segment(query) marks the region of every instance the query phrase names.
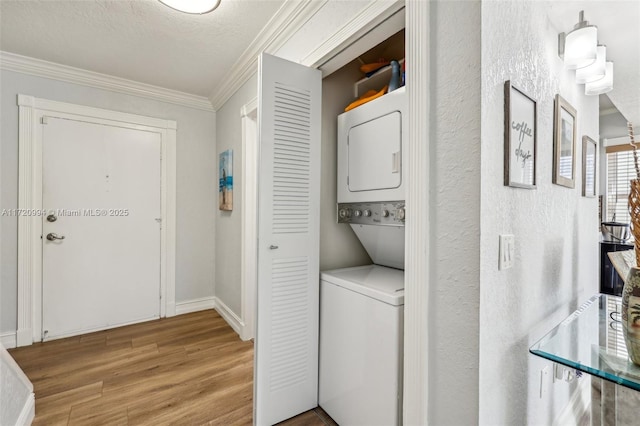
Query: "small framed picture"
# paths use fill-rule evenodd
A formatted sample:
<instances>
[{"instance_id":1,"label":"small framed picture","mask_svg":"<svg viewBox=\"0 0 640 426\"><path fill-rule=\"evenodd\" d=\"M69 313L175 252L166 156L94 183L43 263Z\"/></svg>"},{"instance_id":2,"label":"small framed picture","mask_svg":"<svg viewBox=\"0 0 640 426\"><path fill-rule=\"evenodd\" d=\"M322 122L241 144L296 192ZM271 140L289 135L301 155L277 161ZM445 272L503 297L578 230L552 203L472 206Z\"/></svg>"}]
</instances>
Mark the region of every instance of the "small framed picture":
<instances>
[{"instance_id":1,"label":"small framed picture","mask_svg":"<svg viewBox=\"0 0 640 426\"><path fill-rule=\"evenodd\" d=\"M553 183L570 188L575 188L575 162L576 140L577 118L577 111L564 99L560 95L556 95L554 106L554 154Z\"/></svg>"},{"instance_id":2,"label":"small framed picture","mask_svg":"<svg viewBox=\"0 0 640 426\"><path fill-rule=\"evenodd\" d=\"M587 197L596 197L596 179L597 143L596 141L587 136L583 136L582 141L583 145L582 146L582 196Z\"/></svg>"},{"instance_id":3,"label":"small framed picture","mask_svg":"<svg viewBox=\"0 0 640 426\"><path fill-rule=\"evenodd\" d=\"M537 132L536 128L537 118L536 101L519 89L512 85L511 81L506 81L504 87L505 104L504 111L505 116L504 127L504 186L532 189L536 189L536 148Z\"/></svg>"},{"instance_id":4,"label":"small framed picture","mask_svg":"<svg viewBox=\"0 0 640 426\"><path fill-rule=\"evenodd\" d=\"M226 211L233 211L233 150L229 149L221 153L219 157L219 209Z\"/></svg>"}]
</instances>

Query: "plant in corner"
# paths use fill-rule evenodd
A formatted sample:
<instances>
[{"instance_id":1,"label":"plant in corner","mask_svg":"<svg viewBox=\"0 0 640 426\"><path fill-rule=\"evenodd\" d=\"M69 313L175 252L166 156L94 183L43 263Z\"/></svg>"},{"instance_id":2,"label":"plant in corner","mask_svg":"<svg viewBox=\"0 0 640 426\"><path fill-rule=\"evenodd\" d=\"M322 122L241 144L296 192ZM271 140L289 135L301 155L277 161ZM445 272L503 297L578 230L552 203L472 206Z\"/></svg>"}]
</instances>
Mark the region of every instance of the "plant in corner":
<instances>
[{"instance_id":1,"label":"plant in corner","mask_svg":"<svg viewBox=\"0 0 640 426\"><path fill-rule=\"evenodd\" d=\"M630 358L635 364L640 365L640 327L637 323L640 319L640 267L640 223L640 170L638 158L637 145L634 139L633 125L628 122L628 128L630 141L633 151L636 178L630 181L629 203L630 225L634 241L636 264L631 267L626 278L622 294L622 316L623 333L628 352Z\"/></svg>"}]
</instances>

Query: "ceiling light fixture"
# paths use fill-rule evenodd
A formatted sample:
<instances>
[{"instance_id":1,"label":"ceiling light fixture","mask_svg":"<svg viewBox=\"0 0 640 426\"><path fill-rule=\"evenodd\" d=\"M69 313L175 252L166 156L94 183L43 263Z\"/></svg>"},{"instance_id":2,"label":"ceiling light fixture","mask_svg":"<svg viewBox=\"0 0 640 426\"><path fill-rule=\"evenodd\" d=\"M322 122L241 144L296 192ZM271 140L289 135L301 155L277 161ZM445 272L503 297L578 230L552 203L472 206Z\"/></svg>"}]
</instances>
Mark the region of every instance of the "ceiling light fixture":
<instances>
[{"instance_id":1,"label":"ceiling light fixture","mask_svg":"<svg viewBox=\"0 0 640 426\"><path fill-rule=\"evenodd\" d=\"M558 42L559 56L563 58L565 66L569 69L576 69L586 67L596 61L597 57L597 27L589 24L584 18L584 11L580 11L579 16L579 22L575 25L573 30L567 34L561 32L558 37Z\"/></svg>"},{"instance_id":2,"label":"ceiling light fixture","mask_svg":"<svg viewBox=\"0 0 640 426\"><path fill-rule=\"evenodd\" d=\"M159 0L160 2L173 9L183 12L191 14L205 14L210 12L216 9L219 5L221 0Z\"/></svg>"},{"instance_id":3,"label":"ceiling light fixture","mask_svg":"<svg viewBox=\"0 0 640 426\"><path fill-rule=\"evenodd\" d=\"M580 84L584 84L596 81L604 77L606 72L606 46L602 45L598 45L597 52L597 58L594 63L585 67L576 69L576 83Z\"/></svg>"},{"instance_id":4,"label":"ceiling light fixture","mask_svg":"<svg viewBox=\"0 0 640 426\"><path fill-rule=\"evenodd\" d=\"M606 61L606 72L604 77L598 80L593 82L589 82L585 84L585 95L598 95L610 92L613 88L613 61Z\"/></svg>"}]
</instances>

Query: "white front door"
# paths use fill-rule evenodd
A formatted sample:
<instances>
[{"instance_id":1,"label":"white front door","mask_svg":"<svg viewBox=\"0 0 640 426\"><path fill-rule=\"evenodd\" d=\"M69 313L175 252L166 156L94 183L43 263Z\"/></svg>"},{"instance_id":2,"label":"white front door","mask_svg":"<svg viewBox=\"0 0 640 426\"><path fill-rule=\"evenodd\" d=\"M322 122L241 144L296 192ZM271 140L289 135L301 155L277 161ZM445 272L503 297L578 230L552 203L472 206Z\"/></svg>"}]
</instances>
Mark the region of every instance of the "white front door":
<instances>
[{"instance_id":1,"label":"white front door","mask_svg":"<svg viewBox=\"0 0 640 426\"><path fill-rule=\"evenodd\" d=\"M161 134L153 132L45 116L43 127L43 144L42 207L48 213L43 216L42 316L43 341L160 317Z\"/></svg>"},{"instance_id":2,"label":"white front door","mask_svg":"<svg viewBox=\"0 0 640 426\"><path fill-rule=\"evenodd\" d=\"M263 53L259 60L258 124L260 155L259 161L258 284L257 322L255 360L255 423L259 425L273 424L317 406L318 373L319 278L320 136L321 102L321 72Z\"/></svg>"}]
</instances>

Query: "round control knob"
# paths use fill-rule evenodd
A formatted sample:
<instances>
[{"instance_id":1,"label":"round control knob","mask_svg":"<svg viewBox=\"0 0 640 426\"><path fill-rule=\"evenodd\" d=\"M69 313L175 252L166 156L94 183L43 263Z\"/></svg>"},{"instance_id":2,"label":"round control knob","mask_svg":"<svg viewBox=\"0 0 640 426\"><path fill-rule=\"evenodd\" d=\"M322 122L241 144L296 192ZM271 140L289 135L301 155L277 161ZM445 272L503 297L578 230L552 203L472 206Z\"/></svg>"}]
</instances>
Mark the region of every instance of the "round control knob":
<instances>
[{"instance_id":1,"label":"round control knob","mask_svg":"<svg viewBox=\"0 0 640 426\"><path fill-rule=\"evenodd\" d=\"M371 215L371 211L369 209L365 209L363 213L365 217L370 217Z\"/></svg>"},{"instance_id":2,"label":"round control knob","mask_svg":"<svg viewBox=\"0 0 640 426\"><path fill-rule=\"evenodd\" d=\"M395 215L398 220L404 220L405 218L405 209L403 208L401 208L396 211L396 215Z\"/></svg>"},{"instance_id":3,"label":"round control knob","mask_svg":"<svg viewBox=\"0 0 640 426\"><path fill-rule=\"evenodd\" d=\"M356 217L360 217L362 214L363 213L359 210L355 210L354 214Z\"/></svg>"},{"instance_id":4,"label":"round control knob","mask_svg":"<svg viewBox=\"0 0 640 426\"><path fill-rule=\"evenodd\" d=\"M338 214L340 219L345 219L349 217L350 217L350 213L348 209L343 208L339 210Z\"/></svg>"},{"instance_id":5,"label":"round control knob","mask_svg":"<svg viewBox=\"0 0 640 426\"><path fill-rule=\"evenodd\" d=\"M388 217L389 215L389 211L385 209L383 209L382 212L382 217Z\"/></svg>"}]
</instances>

